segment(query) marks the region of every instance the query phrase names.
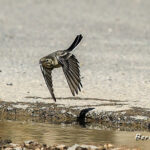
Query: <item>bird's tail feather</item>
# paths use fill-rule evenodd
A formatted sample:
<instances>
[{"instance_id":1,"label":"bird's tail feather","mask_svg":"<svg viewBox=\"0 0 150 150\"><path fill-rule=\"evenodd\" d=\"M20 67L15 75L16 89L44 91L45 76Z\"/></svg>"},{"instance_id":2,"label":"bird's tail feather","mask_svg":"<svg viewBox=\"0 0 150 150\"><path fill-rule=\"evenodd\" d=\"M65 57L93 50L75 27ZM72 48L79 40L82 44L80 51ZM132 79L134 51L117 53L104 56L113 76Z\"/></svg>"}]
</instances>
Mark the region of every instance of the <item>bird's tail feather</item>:
<instances>
[{"instance_id":1,"label":"bird's tail feather","mask_svg":"<svg viewBox=\"0 0 150 150\"><path fill-rule=\"evenodd\" d=\"M81 35L77 35L75 39L68 49L65 50L68 52L69 52L73 50L80 42L82 40L83 36L80 34Z\"/></svg>"}]
</instances>

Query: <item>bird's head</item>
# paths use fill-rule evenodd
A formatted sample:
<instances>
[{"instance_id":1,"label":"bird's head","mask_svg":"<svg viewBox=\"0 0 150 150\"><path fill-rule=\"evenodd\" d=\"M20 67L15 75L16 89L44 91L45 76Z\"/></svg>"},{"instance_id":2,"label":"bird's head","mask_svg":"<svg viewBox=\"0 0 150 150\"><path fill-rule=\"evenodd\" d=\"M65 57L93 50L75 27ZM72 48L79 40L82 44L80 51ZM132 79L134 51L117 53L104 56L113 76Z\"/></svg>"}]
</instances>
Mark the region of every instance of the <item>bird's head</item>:
<instances>
[{"instance_id":1,"label":"bird's head","mask_svg":"<svg viewBox=\"0 0 150 150\"><path fill-rule=\"evenodd\" d=\"M47 57L44 57L40 59L39 63L43 65L43 66L47 68L51 68L53 65L53 60L52 59Z\"/></svg>"}]
</instances>

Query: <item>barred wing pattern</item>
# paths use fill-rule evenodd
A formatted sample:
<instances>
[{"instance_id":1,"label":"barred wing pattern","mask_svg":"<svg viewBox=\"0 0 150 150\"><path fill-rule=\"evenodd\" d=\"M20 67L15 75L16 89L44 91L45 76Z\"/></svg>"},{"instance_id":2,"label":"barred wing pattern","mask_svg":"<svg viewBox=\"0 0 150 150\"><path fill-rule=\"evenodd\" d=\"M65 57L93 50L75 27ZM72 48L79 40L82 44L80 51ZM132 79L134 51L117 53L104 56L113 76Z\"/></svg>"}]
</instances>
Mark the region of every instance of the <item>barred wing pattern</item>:
<instances>
[{"instance_id":1,"label":"barred wing pattern","mask_svg":"<svg viewBox=\"0 0 150 150\"><path fill-rule=\"evenodd\" d=\"M61 56L57 57L58 60L62 66L63 70L64 73L68 83L70 89L73 96L75 96L75 93L78 94L78 90L81 91L80 87L82 87L81 80L80 76L79 63L75 56L72 54L68 53L67 55L63 56Z\"/></svg>"},{"instance_id":2,"label":"barred wing pattern","mask_svg":"<svg viewBox=\"0 0 150 150\"><path fill-rule=\"evenodd\" d=\"M56 100L54 93L52 81L52 75L51 77L52 70L50 69L48 69L44 67L41 65L40 66L41 70L44 78L47 86L51 94L51 95L55 102Z\"/></svg>"}]
</instances>

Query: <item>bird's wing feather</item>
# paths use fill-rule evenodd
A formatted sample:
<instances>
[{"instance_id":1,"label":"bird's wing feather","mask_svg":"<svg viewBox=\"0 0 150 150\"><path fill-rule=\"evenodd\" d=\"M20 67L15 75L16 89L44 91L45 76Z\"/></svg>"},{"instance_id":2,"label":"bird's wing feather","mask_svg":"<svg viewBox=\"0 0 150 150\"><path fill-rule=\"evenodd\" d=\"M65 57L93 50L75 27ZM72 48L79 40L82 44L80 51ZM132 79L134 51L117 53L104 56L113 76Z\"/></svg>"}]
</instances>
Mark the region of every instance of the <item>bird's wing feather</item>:
<instances>
[{"instance_id":1,"label":"bird's wing feather","mask_svg":"<svg viewBox=\"0 0 150 150\"><path fill-rule=\"evenodd\" d=\"M77 95L78 94L78 90L81 91L80 87L82 87L81 80L80 76L79 63L75 56L72 54L68 53L64 56L61 56L57 57L58 60L62 66L63 70L64 73L66 78L72 94L74 97L76 92Z\"/></svg>"},{"instance_id":2,"label":"bird's wing feather","mask_svg":"<svg viewBox=\"0 0 150 150\"><path fill-rule=\"evenodd\" d=\"M44 78L47 86L49 90L54 101L56 101L56 99L54 93L52 81L52 75L51 77L52 70L50 69L48 69L44 67L41 65L40 66L41 70Z\"/></svg>"}]
</instances>

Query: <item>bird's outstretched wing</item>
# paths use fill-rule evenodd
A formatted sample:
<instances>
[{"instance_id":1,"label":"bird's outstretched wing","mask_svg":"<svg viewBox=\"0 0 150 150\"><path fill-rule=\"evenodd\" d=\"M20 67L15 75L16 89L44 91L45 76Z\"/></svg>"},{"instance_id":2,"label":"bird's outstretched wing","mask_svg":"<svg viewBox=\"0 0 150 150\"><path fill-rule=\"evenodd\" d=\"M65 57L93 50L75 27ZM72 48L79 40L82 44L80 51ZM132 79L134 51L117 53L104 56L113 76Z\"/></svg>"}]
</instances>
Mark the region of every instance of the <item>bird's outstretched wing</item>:
<instances>
[{"instance_id":1,"label":"bird's outstretched wing","mask_svg":"<svg viewBox=\"0 0 150 150\"><path fill-rule=\"evenodd\" d=\"M57 58L61 65L62 65L63 71L67 80L69 86L72 94L74 97L76 92L77 95L78 94L78 90L81 91L80 87L82 87L81 80L80 76L79 63L75 56L72 54L68 53L64 56L60 56Z\"/></svg>"},{"instance_id":2,"label":"bird's outstretched wing","mask_svg":"<svg viewBox=\"0 0 150 150\"><path fill-rule=\"evenodd\" d=\"M56 101L56 99L53 91L55 91L53 89L52 78L51 74L52 70L50 69L48 69L44 67L41 65L40 66L41 70L44 78L47 86L49 90L54 101Z\"/></svg>"}]
</instances>

